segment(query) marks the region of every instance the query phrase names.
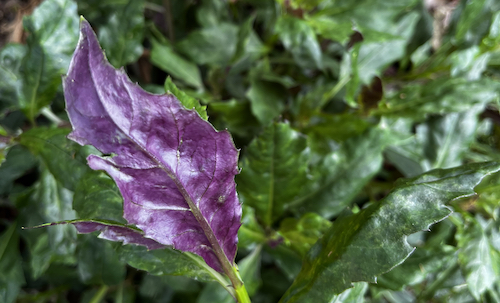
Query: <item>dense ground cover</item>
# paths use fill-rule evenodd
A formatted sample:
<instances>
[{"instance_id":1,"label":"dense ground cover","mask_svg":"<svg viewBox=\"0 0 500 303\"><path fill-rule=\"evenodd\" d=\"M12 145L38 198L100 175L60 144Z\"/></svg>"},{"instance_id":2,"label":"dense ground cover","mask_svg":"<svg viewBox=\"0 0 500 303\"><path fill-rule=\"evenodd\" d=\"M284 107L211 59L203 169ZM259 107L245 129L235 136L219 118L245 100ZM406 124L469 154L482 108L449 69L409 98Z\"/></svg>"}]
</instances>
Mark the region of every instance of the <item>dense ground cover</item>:
<instances>
[{"instance_id":1,"label":"dense ground cover","mask_svg":"<svg viewBox=\"0 0 500 303\"><path fill-rule=\"evenodd\" d=\"M500 79L500 0L443 1L315 0L272 1L268 0L205 1L47 0L43 1L6 1L3 7L0 32L0 302L234 302L233 278L230 282L217 262L206 264L207 257L168 248L153 250L100 239L94 234L78 234L71 224L34 229L20 229L63 220L98 220L124 227L122 194L111 177L86 165L88 155L121 157L95 144L82 146L66 138L72 128L67 114L61 75L71 73L65 84L66 89L76 77L86 77L81 69L67 71L79 37L80 14L91 24L109 61L150 93L174 95L187 109L195 108L199 121L208 120L218 130L227 129L240 153L235 181L242 212L235 263L252 302L500 302L500 173L500 120L499 109ZM93 86L113 91L112 77L104 77ZM149 108L146 98L141 108Z\"/></svg>"}]
</instances>

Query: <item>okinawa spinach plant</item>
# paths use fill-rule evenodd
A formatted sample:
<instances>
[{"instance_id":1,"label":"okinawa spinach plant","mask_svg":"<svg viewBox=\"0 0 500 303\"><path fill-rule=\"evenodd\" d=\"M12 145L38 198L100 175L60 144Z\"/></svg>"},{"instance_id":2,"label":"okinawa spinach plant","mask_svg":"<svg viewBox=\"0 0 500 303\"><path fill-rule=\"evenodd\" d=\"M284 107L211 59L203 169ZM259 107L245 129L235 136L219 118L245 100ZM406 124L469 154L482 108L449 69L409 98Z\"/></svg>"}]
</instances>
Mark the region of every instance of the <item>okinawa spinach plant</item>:
<instances>
[{"instance_id":1,"label":"okinawa spinach plant","mask_svg":"<svg viewBox=\"0 0 500 303\"><path fill-rule=\"evenodd\" d=\"M168 1L154 0L45 0L33 11L20 0L1 1L0 56L0 303L82 302L130 303L333 302L399 303L404 302L500 302L500 81L500 1L469 0L455 1L309 0ZM22 30L17 17L24 14Z\"/></svg>"},{"instance_id":2,"label":"okinawa spinach plant","mask_svg":"<svg viewBox=\"0 0 500 303\"><path fill-rule=\"evenodd\" d=\"M67 111L74 130L67 137L81 145L91 145L97 148L104 156L92 155L87 157L88 165L95 170L105 170L116 183L123 197L123 216L129 224L111 221L80 219L49 224L72 223L80 233L100 232L100 238L145 246L150 250L167 248L198 254L210 268L216 271L211 273L238 302L251 302L235 262L242 209L236 192L235 177L238 172L238 153L227 131L218 132L203 117L203 109L188 109L174 94L154 95L133 84L123 70L117 70L109 64L89 23L82 16L79 42L63 82ZM352 287L352 283L361 281L376 282L376 276L388 271L405 260L415 249L405 240L408 236L446 218L451 210L443 204L449 201L473 195L475 186L487 175L500 170L500 164L486 163L448 170L431 172L415 178L402 181L387 198L355 214L337 219L305 256L301 271L280 302L330 302L333 297ZM270 144L277 148L291 148L281 142L291 135L287 125L273 127ZM250 190L260 182L275 182L259 179L260 168L247 167L250 176L245 175L245 190ZM269 226L283 211L280 205L268 205L264 215ZM278 174L286 169L286 160L271 169ZM297 163L297 154L293 147L290 153L283 156ZM229 287L221 273L231 281ZM280 186L273 195L280 195Z\"/></svg>"}]
</instances>

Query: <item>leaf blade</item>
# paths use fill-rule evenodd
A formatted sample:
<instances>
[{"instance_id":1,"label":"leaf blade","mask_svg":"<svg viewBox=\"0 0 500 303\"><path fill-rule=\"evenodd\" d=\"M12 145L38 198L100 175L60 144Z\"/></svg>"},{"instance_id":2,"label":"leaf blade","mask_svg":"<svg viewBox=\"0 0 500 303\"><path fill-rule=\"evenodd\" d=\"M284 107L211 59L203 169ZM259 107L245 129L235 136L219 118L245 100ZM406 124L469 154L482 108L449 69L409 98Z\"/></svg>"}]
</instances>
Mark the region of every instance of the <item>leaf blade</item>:
<instances>
[{"instance_id":1,"label":"leaf blade","mask_svg":"<svg viewBox=\"0 0 500 303\"><path fill-rule=\"evenodd\" d=\"M89 23L83 19L81 23L81 34L80 41L70 66L70 71L63 81L68 113L74 130L68 137L82 145L91 144L104 153L115 156L103 158L93 155L88 157L89 166L95 170L105 170L116 182L124 198L124 218L141 229L147 237L180 250L193 252L203 257L210 266L219 271L224 267L227 274L236 254L237 234L240 225L241 209L235 190L234 175L238 174L237 163L238 153L228 132L218 132L194 111L188 110L172 95L153 95L132 84L124 72L115 70L106 60Z\"/></svg>"},{"instance_id":2,"label":"leaf blade","mask_svg":"<svg viewBox=\"0 0 500 303\"><path fill-rule=\"evenodd\" d=\"M271 226L275 220L281 216L285 210L288 202L292 201L301 191L301 185L307 181L307 163L309 154L305 136L295 131L287 123L273 123L258 137L251 143L246 151L246 156L241 163L242 172L237 179L243 201L255 208L257 214L267 226ZM288 178L291 174L293 183Z\"/></svg>"},{"instance_id":3,"label":"leaf blade","mask_svg":"<svg viewBox=\"0 0 500 303\"><path fill-rule=\"evenodd\" d=\"M435 170L412 179L399 180L395 190L386 198L354 215L337 219L330 230L315 244L306 257L301 272L280 302L325 302L350 287L352 282L362 281L375 282L376 276L388 271L405 260L414 249L406 240L406 236L424 229L448 216L451 211L443 204L453 199L472 195L474 187L487 175L500 170L500 165L496 163L479 163L446 170Z\"/></svg>"}]
</instances>

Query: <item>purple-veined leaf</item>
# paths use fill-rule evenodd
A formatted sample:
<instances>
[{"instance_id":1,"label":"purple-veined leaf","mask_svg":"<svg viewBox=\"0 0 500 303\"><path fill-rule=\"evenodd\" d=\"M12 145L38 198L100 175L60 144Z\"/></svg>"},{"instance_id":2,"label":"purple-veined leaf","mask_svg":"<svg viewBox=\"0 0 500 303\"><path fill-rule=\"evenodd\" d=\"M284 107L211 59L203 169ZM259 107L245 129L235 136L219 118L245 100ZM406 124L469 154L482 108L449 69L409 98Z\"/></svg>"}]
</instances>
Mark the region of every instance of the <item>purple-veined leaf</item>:
<instances>
[{"instance_id":1,"label":"purple-veined leaf","mask_svg":"<svg viewBox=\"0 0 500 303\"><path fill-rule=\"evenodd\" d=\"M237 247L237 232L241 224L241 207L236 194L234 177L238 172L237 164L238 154L228 131L217 131L195 111L186 109L173 94L159 95L149 94L131 82L123 70L116 70L108 63L88 22L82 18L80 39L69 68L68 74L63 80L67 109L74 131L67 137L82 145L92 145L111 157L88 156L87 161L92 169L105 171L114 179L124 198L124 217L128 222L143 231L145 237L164 245L170 245L179 250L192 252L199 255L215 270L228 272L228 267L233 265Z\"/></svg>"}]
</instances>

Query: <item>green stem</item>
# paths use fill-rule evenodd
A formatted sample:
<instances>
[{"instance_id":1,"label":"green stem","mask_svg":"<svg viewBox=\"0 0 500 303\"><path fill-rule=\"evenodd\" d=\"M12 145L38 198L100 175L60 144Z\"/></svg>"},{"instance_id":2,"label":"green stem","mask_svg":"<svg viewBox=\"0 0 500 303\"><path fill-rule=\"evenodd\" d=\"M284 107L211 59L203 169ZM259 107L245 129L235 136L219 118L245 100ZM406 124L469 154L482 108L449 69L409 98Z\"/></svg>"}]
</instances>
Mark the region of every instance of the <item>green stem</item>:
<instances>
[{"instance_id":1,"label":"green stem","mask_svg":"<svg viewBox=\"0 0 500 303\"><path fill-rule=\"evenodd\" d=\"M332 89L324 94L321 100L320 108L326 105L327 104L329 100L336 96L337 92L338 94L342 88L348 83L351 78L349 75L342 77Z\"/></svg>"},{"instance_id":2,"label":"green stem","mask_svg":"<svg viewBox=\"0 0 500 303\"><path fill-rule=\"evenodd\" d=\"M124 287L123 283L124 283L123 281L121 284L120 283L116 292L115 301L115 303L123 303L123 297Z\"/></svg>"},{"instance_id":3,"label":"green stem","mask_svg":"<svg viewBox=\"0 0 500 303\"><path fill-rule=\"evenodd\" d=\"M99 303L102 301L108 290L108 286L107 285L103 285L93 297L90 302L91 303Z\"/></svg>"},{"instance_id":4,"label":"green stem","mask_svg":"<svg viewBox=\"0 0 500 303\"><path fill-rule=\"evenodd\" d=\"M236 299L236 295L234 290L229 284L229 283L225 277L218 272L214 270L214 269L207 265L207 263L198 256L188 252L184 252L185 254L202 267L206 269L219 284L224 288Z\"/></svg>"},{"instance_id":5,"label":"green stem","mask_svg":"<svg viewBox=\"0 0 500 303\"><path fill-rule=\"evenodd\" d=\"M236 298L238 302L239 303L251 303L249 296L244 285L241 285L241 287L236 289L235 288L236 294Z\"/></svg>"},{"instance_id":6,"label":"green stem","mask_svg":"<svg viewBox=\"0 0 500 303\"><path fill-rule=\"evenodd\" d=\"M64 121L62 120L52 112L50 108L46 107L45 107L40 110L40 113L52 122L57 125L59 125L63 123Z\"/></svg>"},{"instance_id":7,"label":"green stem","mask_svg":"<svg viewBox=\"0 0 500 303\"><path fill-rule=\"evenodd\" d=\"M232 267L232 269L234 274L238 279L240 282L240 284L235 286L233 282L233 286L235 290L236 298L238 303L251 303L248 293L243 283L236 265Z\"/></svg>"}]
</instances>

